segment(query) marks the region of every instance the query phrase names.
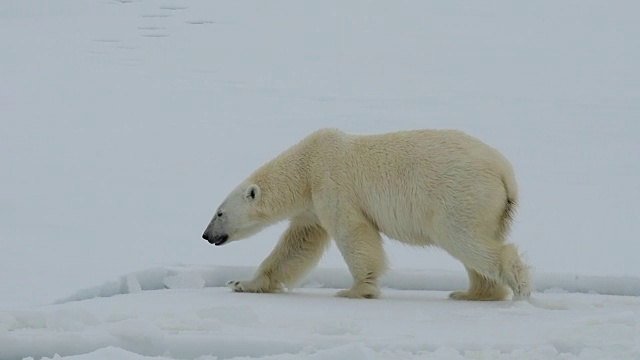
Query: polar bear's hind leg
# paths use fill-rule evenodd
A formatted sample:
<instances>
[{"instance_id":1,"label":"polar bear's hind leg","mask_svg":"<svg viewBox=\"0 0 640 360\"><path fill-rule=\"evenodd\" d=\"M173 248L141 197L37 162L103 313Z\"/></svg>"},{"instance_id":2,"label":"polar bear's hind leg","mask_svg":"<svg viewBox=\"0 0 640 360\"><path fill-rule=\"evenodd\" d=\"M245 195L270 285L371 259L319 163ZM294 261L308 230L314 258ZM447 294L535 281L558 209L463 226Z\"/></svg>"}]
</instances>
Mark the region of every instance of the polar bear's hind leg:
<instances>
[{"instance_id":1,"label":"polar bear's hind leg","mask_svg":"<svg viewBox=\"0 0 640 360\"><path fill-rule=\"evenodd\" d=\"M508 296L508 291L506 287L500 283L488 278L469 268L467 268L469 283L469 288L466 292L462 291L455 291L449 294L450 299L461 300L492 301L504 300Z\"/></svg>"},{"instance_id":2,"label":"polar bear's hind leg","mask_svg":"<svg viewBox=\"0 0 640 360\"><path fill-rule=\"evenodd\" d=\"M467 292L456 291L450 294L450 298L461 300L499 300L506 295L504 285L508 286L513 292L514 300L529 298L530 293L528 268L521 260L516 248L513 244L502 244L498 242L489 240L479 240L462 238L445 244L444 249L463 263L468 270L470 284Z\"/></svg>"}]
</instances>

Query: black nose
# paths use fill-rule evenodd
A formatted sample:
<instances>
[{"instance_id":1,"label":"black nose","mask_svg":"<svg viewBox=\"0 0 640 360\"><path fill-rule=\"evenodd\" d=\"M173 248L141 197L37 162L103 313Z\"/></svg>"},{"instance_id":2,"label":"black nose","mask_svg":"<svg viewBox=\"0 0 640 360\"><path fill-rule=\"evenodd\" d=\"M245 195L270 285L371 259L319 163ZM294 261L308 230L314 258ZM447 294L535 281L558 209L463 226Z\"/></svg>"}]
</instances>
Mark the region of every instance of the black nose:
<instances>
[{"instance_id":1,"label":"black nose","mask_svg":"<svg viewBox=\"0 0 640 360\"><path fill-rule=\"evenodd\" d=\"M203 232L202 238L210 242L210 237L209 233L205 232L204 234Z\"/></svg>"}]
</instances>

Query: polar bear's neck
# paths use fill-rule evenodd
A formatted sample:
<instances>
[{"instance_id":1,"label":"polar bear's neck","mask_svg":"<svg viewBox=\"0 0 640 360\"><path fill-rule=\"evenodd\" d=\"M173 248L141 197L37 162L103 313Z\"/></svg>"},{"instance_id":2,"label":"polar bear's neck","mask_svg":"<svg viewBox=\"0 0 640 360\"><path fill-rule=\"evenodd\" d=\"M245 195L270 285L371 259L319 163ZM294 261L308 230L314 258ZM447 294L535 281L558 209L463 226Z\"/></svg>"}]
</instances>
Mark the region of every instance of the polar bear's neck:
<instances>
[{"instance_id":1,"label":"polar bear's neck","mask_svg":"<svg viewBox=\"0 0 640 360\"><path fill-rule=\"evenodd\" d=\"M300 151L301 149L293 147L278 156L255 171L250 178L252 182L260 186L265 206L269 209L264 209L270 217L277 221L288 218L297 213L304 210L310 206L311 196L310 197L309 174L305 151Z\"/></svg>"}]
</instances>

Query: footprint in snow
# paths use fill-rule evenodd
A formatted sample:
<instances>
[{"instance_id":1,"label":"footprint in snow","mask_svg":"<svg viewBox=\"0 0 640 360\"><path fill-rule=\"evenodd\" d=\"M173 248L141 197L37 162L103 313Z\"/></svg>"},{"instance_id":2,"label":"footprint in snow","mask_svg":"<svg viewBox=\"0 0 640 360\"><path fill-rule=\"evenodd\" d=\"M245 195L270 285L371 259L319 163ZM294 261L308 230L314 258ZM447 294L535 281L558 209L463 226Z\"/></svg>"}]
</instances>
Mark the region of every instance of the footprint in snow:
<instances>
[{"instance_id":1,"label":"footprint in snow","mask_svg":"<svg viewBox=\"0 0 640 360\"><path fill-rule=\"evenodd\" d=\"M149 33L147 34L142 34L143 37L155 38L159 38L168 37L169 35L170 34L160 33Z\"/></svg>"},{"instance_id":2,"label":"footprint in snow","mask_svg":"<svg viewBox=\"0 0 640 360\"><path fill-rule=\"evenodd\" d=\"M137 46L117 45L116 48L124 50L132 50L139 49L139 47Z\"/></svg>"},{"instance_id":3,"label":"footprint in snow","mask_svg":"<svg viewBox=\"0 0 640 360\"><path fill-rule=\"evenodd\" d=\"M218 22L211 20L189 20L191 21L186 21L185 23L193 25L202 25L211 24L215 24Z\"/></svg>"},{"instance_id":4,"label":"footprint in snow","mask_svg":"<svg viewBox=\"0 0 640 360\"><path fill-rule=\"evenodd\" d=\"M157 37L155 38L163 37L167 37L170 35L161 31L166 29L165 27L153 26L141 26L137 28L142 31L142 36L147 37Z\"/></svg>"},{"instance_id":5,"label":"footprint in snow","mask_svg":"<svg viewBox=\"0 0 640 360\"><path fill-rule=\"evenodd\" d=\"M162 6L158 9L167 10L175 11L178 10L184 10L189 8L186 6Z\"/></svg>"},{"instance_id":6,"label":"footprint in snow","mask_svg":"<svg viewBox=\"0 0 640 360\"><path fill-rule=\"evenodd\" d=\"M141 17L146 18L166 18L171 16L171 14L142 14Z\"/></svg>"}]
</instances>

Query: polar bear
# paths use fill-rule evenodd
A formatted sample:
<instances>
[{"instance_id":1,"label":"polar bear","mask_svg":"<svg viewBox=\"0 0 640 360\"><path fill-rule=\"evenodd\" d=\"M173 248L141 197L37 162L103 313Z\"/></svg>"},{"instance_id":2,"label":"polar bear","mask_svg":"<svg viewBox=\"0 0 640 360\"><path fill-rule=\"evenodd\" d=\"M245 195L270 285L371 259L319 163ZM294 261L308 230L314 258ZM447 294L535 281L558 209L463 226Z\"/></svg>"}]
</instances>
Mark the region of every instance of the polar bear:
<instances>
[{"instance_id":1,"label":"polar bear","mask_svg":"<svg viewBox=\"0 0 640 360\"><path fill-rule=\"evenodd\" d=\"M468 273L469 287L467 291L452 291L449 298L461 300L501 300L508 296L508 287L512 290L514 299L528 298L530 294L528 268L521 260L515 246L506 242L517 201L517 186L512 166L498 151L477 139L457 130L415 130L373 135L352 135L337 129L319 129L255 171L232 191L217 209L202 238L217 246L252 236L267 226L289 218L290 224L271 253L260 265L252 279L241 281L230 281L227 285L236 292L277 292L293 286L316 265L333 238L346 263L353 278L352 288L337 292L337 296L351 298L379 298L380 292L377 282L388 266L381 234L409 245L420 246L438 246L463 263Z\"/></svg>"}]
</instances>

